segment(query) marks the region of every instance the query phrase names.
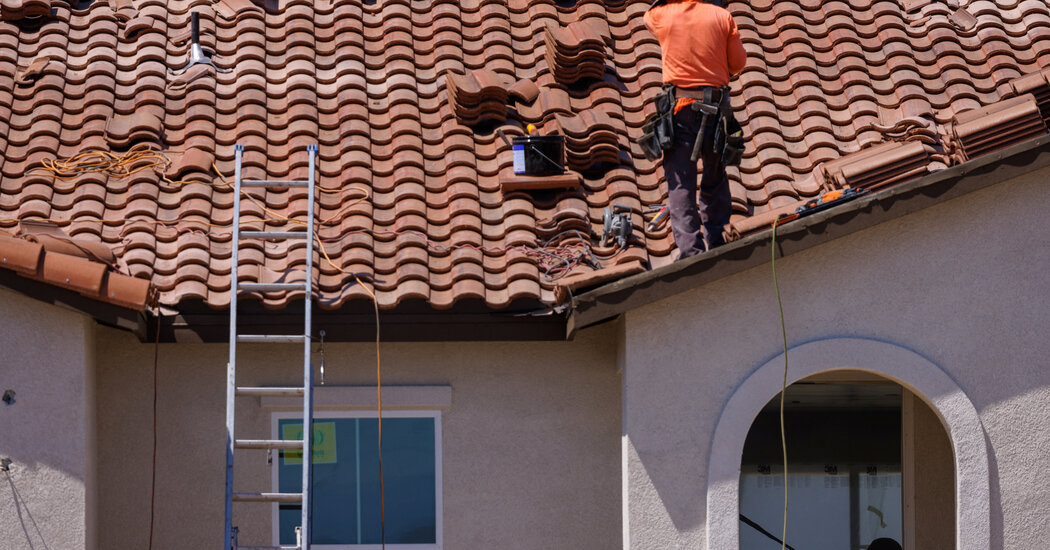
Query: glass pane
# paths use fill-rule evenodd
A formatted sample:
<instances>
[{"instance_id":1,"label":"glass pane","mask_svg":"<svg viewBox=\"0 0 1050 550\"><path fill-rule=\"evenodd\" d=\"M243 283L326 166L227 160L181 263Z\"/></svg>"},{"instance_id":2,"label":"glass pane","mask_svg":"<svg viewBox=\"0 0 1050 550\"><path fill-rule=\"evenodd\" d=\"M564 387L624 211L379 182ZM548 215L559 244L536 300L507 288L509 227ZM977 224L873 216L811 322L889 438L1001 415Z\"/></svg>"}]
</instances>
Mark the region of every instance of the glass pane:
<instances>
[{"instance_id":1,"label":"glass pane","mask_svg":"<svg viewBox=\"0 0 1050 550\"><path fill-rule=\"evenodd\" d=\"M436 517L434 423L432 418L397 418L383 420L383 472L386 518L386 542L390 544L436 543ZM377 421L373 419L361 419L362 507L363 542L379 544L381 538L379 470L377 447Z\"/></svg>"},{"instance_id":2,"label":"glass pane","mask_svg":"<svg viewBox=\"0 0 1050 550\"><path fill-rule=\"evenodd\" d=\"M881 473L874 475L863 474L859 476L859 540L863 546L876 539L883 537L890 538L902 543L902 504L901 473L896 473Z\"/></svg>"},{"instance_id":3,"label":"glass pane","mask_svg":"<svg viewBox=\"0 0 1050 550\"><path fill-rule=\"evenodd\" d=\"M850 488L849 475L829 475L822 472L816 473L789 472L789 507L788 544L796 548L810 550L842 550L850 547ZM741 474L740 495L740 508L743 515L779 539L782 533L784 496L782 470L774 468L771 474L745 473ZM779 550L782 545L741 521L740 528L740 548L750 550Z\"/></svg>"},{"instance_id":4,"label":"glass pane","mask_svg":"<svg viewBox=\"0 0 1050 550\"><path fill-rule=\"evenodd\" d=\"M357 503L357 419L349 418L315 419L314 440L315 446L313 472L313 532L311 538L314 543L329 544L356 542L358 538ZM301 488L301 453L282 452L279 461L279 492L299 492ZM301 508L297 505L282 505L279 514L281 544L295 544L295 527L300 524ZM301 419L281 419L278 424L279 434L288 439L301 438Z\"/></svg>"},{"instance_id":5,"label":"glass pane","mask_svg":"<svg viewBox=\"0 0 1050 550\"><path fill-rule=\"evenodd\" d=\"M311 538L314 544L379 544L381 534L377 420L373 418L318 419L314 423L315 447L324 447L324 453L314 452L313 531ZM383 464L386 519L386 542L391 544L436 543L436 516L434 418L388 418L383 420ZM282 453L278 468L279 492L299 492L301 485L301 462L295 453ZM299 525L301 510L298 505L282 505L279 514L280 544L294 544L294 528ZM299 419L280 419L278 425L279 433L295 439L290 431L302 425ZM327 437L324 445L316 444Z\"/></svg>"}]
</instances>

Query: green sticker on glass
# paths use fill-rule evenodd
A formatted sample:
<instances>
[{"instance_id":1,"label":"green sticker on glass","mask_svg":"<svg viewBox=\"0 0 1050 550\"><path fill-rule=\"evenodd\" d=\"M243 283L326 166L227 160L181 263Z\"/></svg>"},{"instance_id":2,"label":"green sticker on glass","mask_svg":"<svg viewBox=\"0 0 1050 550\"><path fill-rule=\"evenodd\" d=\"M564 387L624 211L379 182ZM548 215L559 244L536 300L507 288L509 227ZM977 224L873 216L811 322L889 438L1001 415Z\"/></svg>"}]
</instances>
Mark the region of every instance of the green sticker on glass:
<instances>
[{"instance_id":1,"label":"green sticker on glass","mask_svg":"<svg viewBox=\"0 0 1050 550\"><path fill-rule=\"evenodd\" d=\"M313 426L312 463L317 464L336 463L337 459L336 446L336 430L334 422L326 422L318 423L314 422ZM302 422L295 424L286 424L282 426L282 440L301 440L303 435ZM302 464L302 451L284 450L283 455L284 465L295 465Z\"/></svg>"}]
</instances>

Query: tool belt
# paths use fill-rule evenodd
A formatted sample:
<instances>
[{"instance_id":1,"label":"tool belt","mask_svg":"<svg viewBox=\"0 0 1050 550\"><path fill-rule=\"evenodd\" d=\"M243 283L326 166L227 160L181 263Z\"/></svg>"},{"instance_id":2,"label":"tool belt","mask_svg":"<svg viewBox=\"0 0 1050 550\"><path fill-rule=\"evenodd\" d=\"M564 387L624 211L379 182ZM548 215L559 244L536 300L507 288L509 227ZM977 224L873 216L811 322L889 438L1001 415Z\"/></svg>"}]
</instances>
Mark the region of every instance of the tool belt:
<instances>
[{"instance_id":1,"label":"tool belt","mask_svg":"<svg viewBox=\"0 0 1050 550\"><path fill-rule=\"evenodd\" d=\"M715 129L713 137L714 142L708 145L712 151L720 155L721 166L733 166L738 165L742 157L744 149L742 128L735 118L730 102L728 85L720 88L705 87L692 91L693 95L688 97L694 97L698 100L689 106L703 116L691 157L691 161L696 162L700 158L708 123L711 117L715 117Z\"/></svg>"},{"instance_id":2,"label":"tool belt","mask_svg":"<svg viewBox=\"0 0 1050 550\"><path fill-rule=\"evenodd\" d=\"M653 100L656 108L655 114L649 117L643 125L642 130L642 135L637 141L648 160L657 160L661 158L664 152L672 147L674 139L674 107L676 103L675 86L666 83Z\"/></svg>"},{"instance_id":3,"label":"tool belt","mask_svg":"<svg viewBox=\"0 0 1050 550\"><path fill-rule=\"evenodd\" d=\"M656 111L643 125L642 135L637 141L648 160L656 160L662 157L663 152L670 149L674 142L674 109L679 97L693 98L697 100L688 107L702 115L702 120L691 157L694 162L699 160L704 142L704 134L711 116L717 117L712 150L721 154L721 165L726 166L734 166L739 164L744 152L744 144L742 128L734 116L729 98L729 87L703 87L694 89L680 88L666 83L654 99Z\"/></svg>"},{"instance_id":4,"label":"tool belt","mask_svg":"<svg viewBox=\"0 0 1050 550\"><path fill-rule=\"evenodd\" d=\"M727 87L718 88L707 86L696 88L676 88L677 96L683 98L690 98L710 104L717 104L722 100L723 96L728 92Z\"/></svg>"}]
</instances>

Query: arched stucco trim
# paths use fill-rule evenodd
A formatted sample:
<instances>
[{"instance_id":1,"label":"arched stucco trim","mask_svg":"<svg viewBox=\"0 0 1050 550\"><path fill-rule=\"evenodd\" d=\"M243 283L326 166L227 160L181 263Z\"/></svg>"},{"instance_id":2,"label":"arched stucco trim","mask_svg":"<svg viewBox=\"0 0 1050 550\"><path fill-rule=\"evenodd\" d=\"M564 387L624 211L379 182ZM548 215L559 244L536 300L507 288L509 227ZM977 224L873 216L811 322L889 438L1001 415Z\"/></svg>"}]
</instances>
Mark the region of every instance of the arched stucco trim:
<instances>
[{"instance_id":1,"label":"arched stucco trim","mask_svg":"<svg viewBox=\"0 0 1050 550\"><path fill-rule=\"evenodd\" d=\"M926 402L940 418L948 433L954 453L956 501L956 548L988 550L990 546L990 493L988 457L983 428L975 407L955 381L938 366L914 352L892 344L873 340L849 338L836 338L805 343L789 350L788 384L817 373L844 369L868 371L891 379L906 387ZM737 550L739 546L739 482L741 458L746 436L756 415L765 404L781 391L784 358L782 353L755 370L732 394L722 412L714 433L708 467L706 537L708 550Z\"/></svg>"}]
</instances>

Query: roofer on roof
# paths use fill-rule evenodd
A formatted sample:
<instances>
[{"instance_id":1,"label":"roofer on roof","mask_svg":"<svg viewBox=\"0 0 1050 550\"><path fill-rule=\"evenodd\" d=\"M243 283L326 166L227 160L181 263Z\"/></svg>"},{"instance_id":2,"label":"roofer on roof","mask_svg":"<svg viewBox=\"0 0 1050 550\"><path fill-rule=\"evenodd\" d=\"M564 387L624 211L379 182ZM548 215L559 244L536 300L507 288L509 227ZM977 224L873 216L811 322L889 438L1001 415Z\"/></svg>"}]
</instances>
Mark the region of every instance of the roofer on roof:
<instances>
[{"instance_id":1,"label":"roofer on roof","mask_svg":"<svg viewBox=\"0 0 1050 550\"><path fill-rule=\"evenodd\" d=\"M673 84L673 115L673 139L663 144L663 166L667 182L672 231L682 259L724 244L723 227L729 223L732 206L725 165L738 163L742 148L742 138L729 105L728 86L731 76L743 71L746 56L737 27L730 14L718 0L707 2L700 0L657 0L644 15L646 26L657 38L661 48L664 89ZM734 152L725 148L727 135L733 135L735 126L740 149ZM700 210L697 209L697 157L703 164L700 186ZM697 137L701 137L700 147L696 147ZM706 234L706 246L701 230Z\"/></svg>"}]
</instances>

